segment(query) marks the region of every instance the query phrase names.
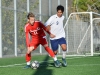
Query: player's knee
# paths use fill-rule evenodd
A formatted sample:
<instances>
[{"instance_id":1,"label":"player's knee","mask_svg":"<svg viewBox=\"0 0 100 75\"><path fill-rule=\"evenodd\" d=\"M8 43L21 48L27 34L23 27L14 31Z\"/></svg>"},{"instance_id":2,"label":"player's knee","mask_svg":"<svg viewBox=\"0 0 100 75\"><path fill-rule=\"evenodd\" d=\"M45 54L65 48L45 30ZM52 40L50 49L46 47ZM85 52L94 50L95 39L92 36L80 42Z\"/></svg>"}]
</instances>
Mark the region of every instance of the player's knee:
<instances>
[{"instance_id":1,"label":"player's knee","mask_svg":"<svg viewBox=\"0 0 100 75\"><path fill-rule=\"evenodd\" d=\"M44 48L48 47L48 44L46 44L45 43Z\"/></svg>"},{"instance_id":2,"label":"player's knee","mask_svg":"<svg viewBox=\"0 0 100 75\"><path fill-rule=\"evenodd\" d=\"M27 54L30 54L31 53L29 49L27 52Z\"/></svg>"},{"instance_id":3,"label":"player's knee","mask_svg":"<svg viewBox=\"0 0 100 75\"><path fill-rule=\"evenodd\" d=\"M34 49L33 45L32 48L31 46L27 52L29 55Z\"/></svg>"},{"instance_id":4,"label":"player's knee","mask_svg":"<svg viewBox=\"0 0 100 75\"><path fill-rule=\"evenodd\" d=\"M62 50L66 51L67 49L67 48L66 44L62 44L61 46Z\"/></svg>"},{"instance_id":5,"label":"player's knee","mask_svg":"<svg viewBox=\"0 0 100 75\"><path fill-rule=\"evenodd\" d=\"M64 46L61 46L63 51L66 51L67 50L67 46L66 45L62 45Z\"/></svg>"},{"instance_id":6,"label":"player's knee","mask_svg":"<svg viewBox=\"0 0 100 75\"><path fill-rule=\"evenodd\" d=\"M67 51L67 48L63 48L63 51Z\"/></svg>"},{"instance_id":7,"label":"player's knee","mask_svg":"<svg viewBox=\"0 0 100 75\"><path fill-rule=\"evenodd\" d=\"M30 51L33 51L34 50L34 46L32 46L31 48L30 46Z\"/></svg>"},{"instance_id":8,"label":"player's knee","mask_svg":"<svg viewBox=\"0 0 100 75\"><path fill-rule=\"evenodd\" d=\"M58 53L57 49L55 52L54 50L54 54L57 55L57 51Z\"/></svg>"}]
</instances>

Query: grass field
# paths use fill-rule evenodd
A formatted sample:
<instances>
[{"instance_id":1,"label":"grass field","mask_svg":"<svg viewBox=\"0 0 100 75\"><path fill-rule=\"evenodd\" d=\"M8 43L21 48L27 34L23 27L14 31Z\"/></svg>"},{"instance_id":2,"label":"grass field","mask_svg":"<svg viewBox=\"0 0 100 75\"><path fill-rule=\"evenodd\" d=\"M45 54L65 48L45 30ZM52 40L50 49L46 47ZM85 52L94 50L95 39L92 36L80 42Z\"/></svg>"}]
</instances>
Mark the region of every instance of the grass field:
<instances>
[{"instance_id":1,"label":"grass field","mask_svg":"<svg viewBox=\"0 0 100 75\"><path fill-rule=\"evenodd\" d=\"M22 68L26 65L25 61L25 57L16 57L4 58L0 58L0 75L100 75L100 56L86 57L66 57L66 58L68 65L67 67L63 67L63 66L59 68L54 67L52 58L49 57L45 55L39 55L37 56L33 56L32 58L33 62L34 60L38 60L40 62L40 66L39 68L35 70L30 68L31 69L24 69ZM61 57L58 57L58 58L61 63Z\"/></svg>"}]
</instances>

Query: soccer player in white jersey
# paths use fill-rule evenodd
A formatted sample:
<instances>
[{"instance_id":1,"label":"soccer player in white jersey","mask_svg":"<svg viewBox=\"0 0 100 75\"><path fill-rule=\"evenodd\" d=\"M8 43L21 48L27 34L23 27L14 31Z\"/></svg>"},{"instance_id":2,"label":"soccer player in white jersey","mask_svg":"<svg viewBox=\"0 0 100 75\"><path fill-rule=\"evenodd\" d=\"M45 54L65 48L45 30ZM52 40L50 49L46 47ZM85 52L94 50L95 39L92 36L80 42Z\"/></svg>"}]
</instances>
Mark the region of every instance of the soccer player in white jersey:
<instances>
[{"instance_id":1,"label":"soccer player in white jersey","mask_svg":"<svg viewBox=\"0 0 100 75\"><path fill-rule=\"evenodd\" d=\"M63 17L64 7L62 5L58 5L60 6L57 6L57 14L54 15L49 18L45 24L48 30L50 30L51 33L55 35L55 37L54 38L50 38L51 46L53 51L56 56L58 52L58 50L59 44L61 46L62 50L62 62L63 66L67 67L65 66L67 66L66 57L67 46L65 38L65 32L63 26L64 15Z\"/></svg>"}]
</instances>

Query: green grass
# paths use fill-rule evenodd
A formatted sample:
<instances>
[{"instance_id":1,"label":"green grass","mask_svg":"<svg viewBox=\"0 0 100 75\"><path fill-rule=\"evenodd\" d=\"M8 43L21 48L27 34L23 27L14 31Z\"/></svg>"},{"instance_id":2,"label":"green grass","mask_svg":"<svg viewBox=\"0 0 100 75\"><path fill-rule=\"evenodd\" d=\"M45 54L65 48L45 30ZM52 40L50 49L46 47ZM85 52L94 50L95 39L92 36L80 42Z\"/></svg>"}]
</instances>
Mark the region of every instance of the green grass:
<instances>
[{"instance_id":1,"label":"green grass","mask_svg":"<svg viewBox=\"0 0 100 75\"><path fill-rule=\"evenodd\" d=\"M40 62L40 66L39 68L35 70L30 68L31 69L24 69L22 68L26 65L25 62L25 57L16 57L4 58L0 58L0 75L100 75L100 56L86 57L66 57L66 58L68 65L67 67L62 67L58 68L54 67L53 63L53 59L45 55L40 55L36 56L33 56L32 58L33 62L34 60L38 60ZM58 57L58 58L60 61L61 63L61 57ZM42 61L47 61L45 62ZM19 64L21 65L18 65Z\"/></svg>"}]
</instances>

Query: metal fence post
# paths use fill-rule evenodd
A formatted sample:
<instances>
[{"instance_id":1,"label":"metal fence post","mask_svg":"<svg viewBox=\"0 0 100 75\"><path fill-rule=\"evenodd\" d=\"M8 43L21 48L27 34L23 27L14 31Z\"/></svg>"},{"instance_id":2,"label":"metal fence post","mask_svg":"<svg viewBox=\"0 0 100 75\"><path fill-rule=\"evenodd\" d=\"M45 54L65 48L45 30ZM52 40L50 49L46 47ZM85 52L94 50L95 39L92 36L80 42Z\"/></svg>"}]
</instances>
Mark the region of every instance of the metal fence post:
<instances>
[{"instance_id":1,"label":"metal fence post","mask_svg":"<svg viewBox=\"0 0 100 75\"><path fill-rule=\"evenodd\" d=\"M91 31L91 56L93 56L93 14L94 13L90 12L90 19Z\"/></svg>"},{"instance_id":2,"label":"metal fence post","mask_svg":"<svg viewBox=\"0 0 100 75\"><path fill-rule=\"evenodd\" d=\"M27 12L31 11L30 10L29 7L30 9L29 4L29 0L27 0Z\"/></svg>"},{"instance_id":3,"label":"metal fence post","mask_svg":"<svg viewBox=\"0 0 100 75\"><path fill-rule=\"evenodd\" d=\"M39 20L41 21L42 20L41 15L41 0L39 0ZM40 53L42 53L42 46L40 44Z\"/></svg>"},{"instance_id":4,"label":"metal fence post","mask_svg":"<svg viewBox=\"0 0 100 75\"><path fill-rule=\"evenodd\" d=\"M14 37L15 41L15 56L17 56L17 19L16 8L17 10L16 5L16 0L14 0L14 26L15 38Z\"/></svg>"},{"instance_id":5,"label":"metal fence post","mask_svg":"<svg viewBox=\"0 0 100 75\"><path fill-rule=\"evenodd\" d=\"M2 58L2 15L1 11L2 7L1 9L2 4L1 6L1 0L0 1L0 58Z\"/></svg>"}]
</instances>

